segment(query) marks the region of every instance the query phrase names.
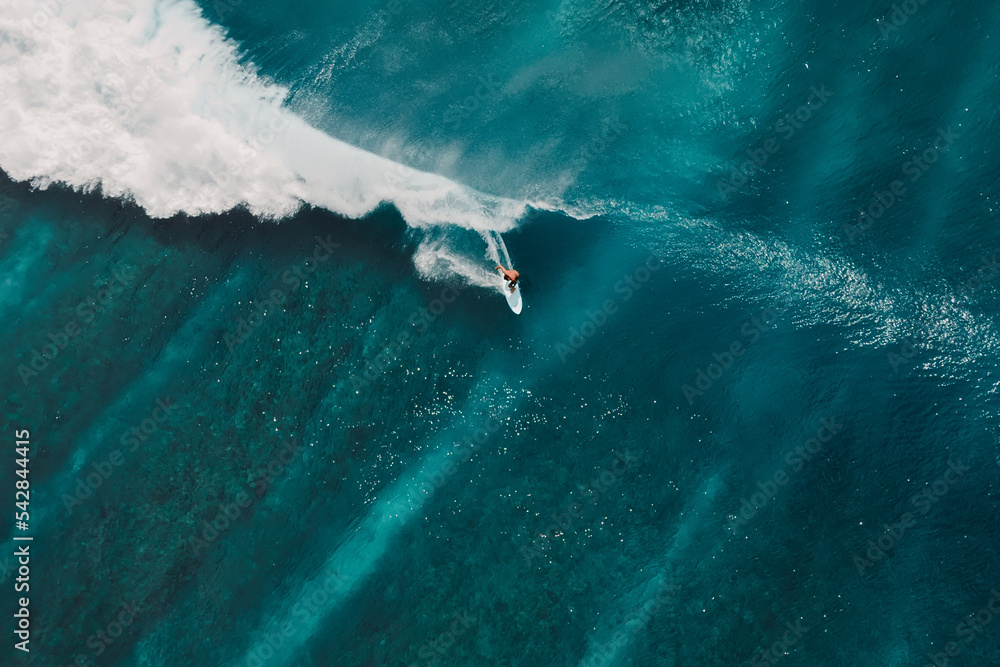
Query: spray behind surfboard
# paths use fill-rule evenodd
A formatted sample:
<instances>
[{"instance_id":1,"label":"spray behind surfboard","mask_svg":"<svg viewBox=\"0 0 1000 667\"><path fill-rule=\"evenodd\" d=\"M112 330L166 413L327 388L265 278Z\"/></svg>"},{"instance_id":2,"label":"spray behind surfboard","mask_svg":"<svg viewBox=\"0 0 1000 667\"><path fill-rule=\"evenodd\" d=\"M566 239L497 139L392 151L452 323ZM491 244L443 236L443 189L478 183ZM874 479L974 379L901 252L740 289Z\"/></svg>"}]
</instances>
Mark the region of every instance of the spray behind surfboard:
<instances>
[{"instance_id":1,"label":"spray behind surfboard","mask_svg":"<svg viewBox=\"0 0 1000 667\"><path fill-rule=\"evenodd\" d=\"M500 233L490 230L474 232L454 227L423 230L423 236L414 255L413 261L420 275L428 280L444 280L457 278L471 285L497 291L504 295L513 311L519 314L521 307L519 286L512 295L502 274L493 268L498 264L511 269L513 264Z\"/></svg>"},{"instance_id":2,"label":"spray behind surfboard","mask_svg":"<svg viewBox=\"0 0 1000 667\"><path fill-rule=\"evenodd\" d=\"M513 268L508 252L502 238L498 232L483 232L483 237L487 244L486 258L495 264L499 264L508 269ZM500 277L500 290L504 295L512 311L516 314L520 314L522 307L521 291L519 285L511 292L501 270L497 269L497 273Z\"/></svg>"}]
</instances>

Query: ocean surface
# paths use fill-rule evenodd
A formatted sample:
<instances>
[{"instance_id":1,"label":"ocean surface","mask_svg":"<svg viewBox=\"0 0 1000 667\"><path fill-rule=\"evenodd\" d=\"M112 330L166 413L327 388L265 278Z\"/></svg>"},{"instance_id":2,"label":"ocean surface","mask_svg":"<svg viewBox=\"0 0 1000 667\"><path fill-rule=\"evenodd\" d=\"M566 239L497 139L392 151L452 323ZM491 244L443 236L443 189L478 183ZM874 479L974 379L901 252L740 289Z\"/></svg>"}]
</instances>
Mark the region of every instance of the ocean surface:
<instances>
[{"instance_id":1,"label":"ocean surface","mask_svg":"<svg viewBox=\"0 0 1000 667\"><path fill-rule=\"evenodd\" d=\"M690 666L767 665L968 667L1000 664L1000 327L1000 134L994 128L1000 96L1000 7L938 0L596 2L168 0L0 0L0 301L5 423L0 466L0 604L5 616L0 664L50 666ZM522 273L523 313L508 310L495 262ZM30 521L15 523L15 487L30 468ZM30 653L18 649L14 612L30 597ZM17 593L17 549L30 542L30 591ZM27 454L15 451L21 430L29 431Z\"/></svg>"}]
</instances>

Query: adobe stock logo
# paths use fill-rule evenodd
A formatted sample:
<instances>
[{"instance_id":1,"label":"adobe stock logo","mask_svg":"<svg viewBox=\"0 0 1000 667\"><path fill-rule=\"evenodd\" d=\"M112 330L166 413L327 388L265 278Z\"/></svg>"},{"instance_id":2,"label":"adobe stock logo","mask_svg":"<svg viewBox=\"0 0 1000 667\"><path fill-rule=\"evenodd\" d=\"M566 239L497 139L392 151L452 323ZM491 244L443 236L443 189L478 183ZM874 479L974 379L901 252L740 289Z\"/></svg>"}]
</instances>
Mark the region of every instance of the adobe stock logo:
<instances>
[{"instance_id":1,"label":"adobe stock logo","mask_svg":"<svg viewBox=\"0 0 1000 667\"><path fill-rule=\"evenodd\" d=\"M966 645L970 643L990 625L996 615L1000 614L1000 593L994 588L990 590L992 596L983 607L976 612L969 615L956 626L955 633ZM951 664L950 658L958 656L963 650L964 646L956 641L948 641L943 650L936 653L929 652L927 656L930 660L923 667L947 667Z\"/></svg>"},{"instance_id":2,"label":"adobe stock logo","mask_svg":"<svg viewBox=\"0 0 1000 667\"><path fill-rule=\"evenodd\" d=\"M590 485L583 494L584 502L569 502L548 516L552 520L543 530L539 530L530 545L521 546L520 551L526 565L531 565L535 557L545 558L545 553L555 540L574 530L574 520L581 521L586 517L584 501L592 507L638 463L640 458L627 449L623 451L613 450L615 459L613 463L598 474L591 478Z\"/></svg>"},{"instance_id":3,"label":"adobe stock logo","mask_svg":"<svg viewBox=\"0 0 1000 667\"><path fill-rule=\"evenodd\" d=\"M235 333L229 332L224 333L223 340L229 351L254 334L269 314L277 313L279 308L283 308L307 281L310 275L316 272L320 265L327 261L334 255L334 250L341 245L333 242L329 234L325 239L316 236L318 244L314 247L312 255L292 265L281 274L281 284L288 286L288 292L284 288L276 285L262 298L250 302L253 308L247 316L238 318Z\"/></svg>"},{"instance_id":4,"label":"adobe stock logo","mask_svg":"<svg viewBox=\"0 0 1000 667\"><path fill-rule=\"evenodd\" d=\"M836 435L843 429L843 424L838 423L833 417L822 421L814 436L786 453L784 460L786 466L775 471L769 479L757 483L758 490L751 495L749 500L745 497L741 497L740 512L730 516L729 529L734 530L742 527L750 520L776 496L779 488L788 484L792 478L792 473L798 473L804 468L806 463L811 461L822 453L826 444L831 442Z\"/></svg>"},{"instance_id":5,"label":"adobe stock logo","mask_svg":"<svg viewBox=\"0 0 1000 667\"><path fill-rule=\"evenodd\" d=\"M877 23L880 33L883 37L887 37L897 31L906 24L911 16L915 14L929 0L905 0L900 4L893 4L891 13L885 18L877 19Z\"/></svg>"},{"instance_id":6,"label":"adobe stock logo","mask_svg":"<svg viewBox=\"0 0 1000 667\"><path fill-rule=\"evenodd\" d=\"M123 432L119 441L122 446L110 452L106 459L92 464L93 472L86 472L77 478L77 484L73 494L64 493L61 498L67 511L67 516L71 515L75 507L82 505L83 501L93 496L105 481L109 479L116 469L124 464L128 454L135 452L141 443L145 442L167 422L178 409L169 396L156 399L154 406L138 424Z\"/></svg>"},{"instance_id":7,"label":"adobe stock logo","mask_svg":"<svg viewBox=\"0 0 1000 667\"><path fill-rule=\"evenodd\" d=\"M96 658L100 657L105 651L127 632L129 627L133 625L141 614L147 610L146 604L133 601L123 602L120 606L120 610L104 628L88 636L86 643L86 647L94 652L92 656L85 653L76 653L73 662L65 667L79 667L98 664Z\"/></svg>"},{"instance_id":8,"label":"adobe stock logo","mask_svg":"<svg viewBox=\"0 0 1000 667\"><path fill-rule=\"evenodd\" d=\"M201 534L197 533L182 541L182 546L186 546L197 556L222 536L248 511L255 501L267 494L275 482L287 472L299 454L303 444L297 439L281 441L282 447L266 466L261 467L258 476L253 482L251 488L237 492L228 505L218 504L218 512L212 521L203 520Z\"/></svg>"},{"instance_id":9,"label":"adobe stock logo","mask_svg":"<svg viewBox=\"0 0 1000 667\"><path fill-rule=\"evenodd\" d=\"M587 310L585 319L575 327L571 327L565 343L561 341L556 343L554 349L563 364L572 355L584 347L588 340L596 335L608 321L610 317L619 311L618 299L606 298L598 310ZM664 264L663 259L651 253L631 274L624 276L614 284L614 292L621 296L621 303L627 302L652 279L652 274L660 270Z\"/></svg>"},{"instance_id":10,"label":"adobe stock logo","mask_svg":"<svg viewBox=\"0 0 1000 667\"><path fill-rule=\"evenodd\" d=\"M850 242L854 243L858 237L867 231L907 194L908 188L903 178L896 178L883 190L874 192L868 205L863 208L859 207L857 219L853 224L845 222L843 228ZM948 152L962 135L954 132L950 126L946 129L937 129L938 137L917 156L904 162L900 169L902 175L911 183L917 183L944 154Z\"/></svg>"},{"instance_id":11,"label":"adobe stock logo","mask_svg":"<svg viewBox=\"0 0 1000 667\"><path fill-rule=\"evenodd\" d=\"M450 106L443 116L444 122L453 124L455 130L459 129L464 119L468 118L483 106L490 98L495 97L501 84L494 80L493 74L489 74L485 78L481 76L476 80L478 84L473 94L468 96L463 100Z\"/></svg>"},{"instance_id":12,"label":"adobe stock logo","mask_svg":"<svg viewBox=\"0 0 1000 667\"><path fill-rule=\"evenodd\" d=\"M757 144L755 148L747 149L745 154L749 157L732 169L729 181L724 179L717 181L716 188L724 201L728 201L754 174L763 170L773 155L778 153L783 146L782 141L789 142L801 128L821 110L833 94L823 85L818 86L812 85L807 100L792 112L787 113L774 124L772 135Z\"/></svg>"},{"instance_id":13,"label":"adobe stock logo","mask_svg":"<svg viewBox=\"0 0 1000 667\"><path fill-rule=\"evenodd\" d=\"M471 628L479 620L468 611L464 611L460 613L456 612L453 616L455 620L451 624L449 629L444 631L434 639L424 643L418 650L419 660L408 667L419 667L423 664L432 665L436 664L466 631Z\"/></svg>"},{"instance_id":14,"label":"adobe stock logo","mask_svg":"<svg viewBox=\"0 0 1000 667\"><path fill-rule=\"evenodd\" d=\"M589 658L581 662L581 667L604 667L615 664L615 659L619 652L628 645L629 632L636 632L644 629L667 603L675 599L680 590L679 580L673 574L665 577L661 576L654 595L632 609L626 617L621 629L609 640L605 643L597 645ZM625 628L629 629L628 633Z\"/></svg>"},{"instance_id":15,"label":"adobe stock logo","mask_svg":"<svg viewBox=\"0 0 1000 667\"><path fill-rule=\"evenodd\" d=\"M29 365L18 364L17 371L25 386L29 386L29 380L40 375L62 352L72 345L74 339L83 332L102 315L109 313L116 300L140 274L137 268L126 266L113 268L111 277L100 290L80 302L74 310L76 318L71 319L53 333L47 332L48 342L43 342L40 351L32 347Z\"/></svg>"},{"instance_id":16,"label":"adobe stock logo","mask_svg":"<svg viewBox=\"0 0 1000 667\"><path fill-rule=\"evenodd\" d=\"M792 647L796 646L806 632L812 629L803 623L801 619L794 622L786 622L787 631L765 651L761 650L754 656L751 663L752 667L762 667L766 665L774 665L785 656L789 654Z\"/></svg>"},{"instance_id":17,"label":"adobe stock logo","mask_svg":"<svg viewBox=\"0 0 1000 667\"><path fill-rule=\"evenodd\" d=\"M704 369L698 368L695 375L694 385L688 384L682 385L681 390L689 405L693 405L696 397L701 397L706 392L733 367L749 346L757 342L763 333L775 327L778 320L779 306L775 305L764 310L744 322L740 330L742 338L734 340L720 352L713 353L714 362L708 364Z\"/></svg>"},{"instance_id":18,"label":"adobe stock logo","mask_svg":"<svg viewBox=\"0 0 1000 667\"><path fill-rule=\"evenodd\" d=\"M852 560L860 576L864 576L867 570L890 555L909 529L916 525L918 517L926 515L954 486L971 468L960 461L949 460L947 470L937 479L926 485L920 493L911 497L910 504L920 511L916 514L906 511L893 523L883 523L884 531L874 539L869 539L864 556L855 555Z\"/></svg>"}]
</instances>

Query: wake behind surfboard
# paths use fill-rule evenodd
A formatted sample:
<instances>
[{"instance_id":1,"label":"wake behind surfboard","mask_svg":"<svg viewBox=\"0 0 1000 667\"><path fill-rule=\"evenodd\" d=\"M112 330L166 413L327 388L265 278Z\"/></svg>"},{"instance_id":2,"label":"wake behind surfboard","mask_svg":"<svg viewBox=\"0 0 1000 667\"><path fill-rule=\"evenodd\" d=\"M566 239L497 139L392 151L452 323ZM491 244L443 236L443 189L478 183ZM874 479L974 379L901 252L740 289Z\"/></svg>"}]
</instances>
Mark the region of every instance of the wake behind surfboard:
<instances>
[{"instance_id":1,"label":"wake behind surfboard","mask_svg":"<svg viewBox=\"0 0 1000 667\"><path fill-rule=\"evenodd\" d=\"M510 309L516 314L520 314L522 307L522 303L520 285L516 285L513 294L510 290L508 283L503 278L503 271L498 268L497 270L503 282L503 291Z\"/></svg>"},{"instance_id":2,"label":"wake behind surfboard","mask_svg":"<svg viewBox=\"0 0 1000 667\"><path fill-rule=\"evenodd\" d=\"M513 268L511 260L502 238L498 232L492 231L480 232L487 245L486 259L502 266L509 266ZM515 288L514 293L511 292L508 284L504 279L503 270L498 266L497 271L500 275L503 293L511 310L516 314L520 314L522 307L521 293L519 283Z\"/></svg>"}]
</instances>

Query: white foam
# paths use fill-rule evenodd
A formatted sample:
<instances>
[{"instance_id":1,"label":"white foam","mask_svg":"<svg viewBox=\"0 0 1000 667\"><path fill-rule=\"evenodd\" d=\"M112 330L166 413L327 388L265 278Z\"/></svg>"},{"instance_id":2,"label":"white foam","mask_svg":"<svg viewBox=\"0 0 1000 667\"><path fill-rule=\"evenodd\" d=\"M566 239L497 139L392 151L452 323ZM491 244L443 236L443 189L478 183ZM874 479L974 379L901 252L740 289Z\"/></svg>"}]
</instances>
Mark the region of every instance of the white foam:
<instances>
[{"instance_id":1,"label":"white foam","mask_svg":"<svg viewBox=\"0 0 1000 667\"><path fill-rule=\"evenodd\" d=\"M494 232L474 232L451 229L437 229L426 233L412 259L420 275L428 280L446 280L458 274L466 284L494 290L502 294L506 293L505 280L492 268L498 264L512 269L512 265L508 252L501 236ZM482 242L486 244L483 251Z\"/></svg>"},{"instance_id":2,"label":"white foam","mask_svg":"<svg viewBox=\"0 0 1000 667\"><path fill-rule=\"evenodd\" d=\"M261 78L251 65L240 63L237 45L208 23L191 0L47 0L0 0L0 80L5 94L0 99L0 167L12 177L44 187L56 181L84 191L99 188L106 196L132 198L153 217L224 212L242 204L256 215L274 219L292 214L305 202L354 218L367 214L383 202L395 204L411 227L458 225L469 229L507 231L524 212L523 203L483 194L441 176L418 171L346 144L312 127L283 106L288 90Z\"/></svg>"}]
</instances>

